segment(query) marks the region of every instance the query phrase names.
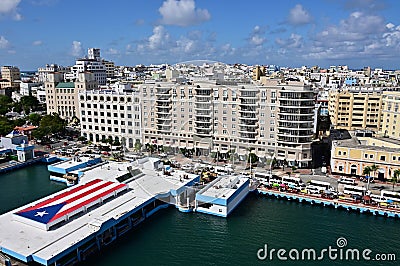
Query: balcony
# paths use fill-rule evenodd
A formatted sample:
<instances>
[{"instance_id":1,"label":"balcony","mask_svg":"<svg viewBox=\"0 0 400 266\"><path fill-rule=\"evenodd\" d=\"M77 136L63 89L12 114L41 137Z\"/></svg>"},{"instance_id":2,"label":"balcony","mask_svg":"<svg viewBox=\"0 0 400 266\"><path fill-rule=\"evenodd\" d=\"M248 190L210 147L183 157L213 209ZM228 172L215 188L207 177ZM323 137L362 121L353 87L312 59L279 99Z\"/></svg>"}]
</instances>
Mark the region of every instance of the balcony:
<instances>
[{"instance_id":1,"label":"balcony","mask_svg":"<svg viewBox=\"0 0 400 266\"><path fill-rule=\"evenodd\" d=\"M156 124L158 127L171 128L171 126L170 122L169 122L166 120L158 120L157 119Z\"/></svg>"},{"instance_id":2,"label":"balcony","mask_svg":"<svg viewBox=\"0 0 400 266\"><path fill-rule=\"evenodd\" d=\"M172 100L168 97L160 97L156 99L156 102L166 103L170 103L171 101Z\"/></svg>"},{"instance_id":3,"label":"balcony","mask_svg":"<svg viewBox=\"0 0 400 266\"><path fill-rule=\"evenodd\" d=\"M199 137L210 137L211 135L211 131L204 130L198 129L197 129L195 133L195 135L197 135Z\"/></svg>"},{"instance_id":4,"label":"balcony","mask_svg":"<svg viewBox=\"0 0 400 266\"><path fill-rule=\"evenodd\" d=\"M156 94L161 93L165 94L169 93L172 88L170 87L156 87Z\"/></svg>"},{"instance_id":5,"label":"balcony","mask_svg":"<svg viewBox=\"0 0 400 266\"><path fill-rule=\"evenodd\" d=\"M204 126L209 125L211 124L211 120L202 120L196 119L195 122L197 125L202 125Z\"/></svg>"},{"instance_id":6,"label":"balcony","mask_svg":"<svg viewBox=\"0 0 400 266\"><path fill-rule=\"evenodd\" d=\"M196 115L196 119L198 117L202 117L211 118L212 114L211 112L206 113L200 112L196 112L195 117Z\"/></svg>"},{"instance_id":7,"label":"balcony","mask_svg":"<svg viewBox=\"0 0 400 266\"><path fill-rule=\"evenodd\" d=\"M211 129L212 130L210 126L199 126L195 125L194 127L197 131L201 131L210 133Z\"/></svg>"},{"instance_id":8,"label":"balcony","mask_svg":"<svg viewBox=\"0 0 400 266\"><path fill-rule=\"evenodd\" d=\"M249 99L254 100L252 99L258 100L258 98L257 94L246 94L242 93L240 96L241 99Z\"/></svg>"},{"instance_id":9,"label":"balcony","mask_svg":"<svg viewBox=\"0 0 400 266\"><path fill-rule=\"evenodd\" d=\"M157 116L157 120L171 121L173 119L169 116Z\"/></svg>"},{"instance_id":10,"label":"balcony","mask_svg":"<svg viewBox=\"0 0 400 266\"><path fill-rule=\"evenodd\" d=\"M196 104L194 109L197 110L199 110L210 111L211 107L211 105L209 104Z\"/></svg>"},{"instance_id":11,"label":"balcony","mask_svg":"<svg viewBox=\"0 0 400 266\"><path fill-rule=\"evenodd\" d=\"M307 144L311 144L312 142L311 138L303 138L305 137L299 138L294 138L278 136L278 138L277 142L280 143L295 145Z\"/></svg>"}]
</instances>

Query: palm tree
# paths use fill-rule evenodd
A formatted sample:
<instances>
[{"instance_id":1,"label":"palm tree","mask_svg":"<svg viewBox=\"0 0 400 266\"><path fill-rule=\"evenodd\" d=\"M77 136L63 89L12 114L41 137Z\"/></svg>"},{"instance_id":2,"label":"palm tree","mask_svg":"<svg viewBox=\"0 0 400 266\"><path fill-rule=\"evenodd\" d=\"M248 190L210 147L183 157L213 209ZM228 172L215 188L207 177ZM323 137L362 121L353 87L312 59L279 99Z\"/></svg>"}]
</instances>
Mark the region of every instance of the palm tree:
<instances>
[{"instance_id":1,"label":"palm tree","mask_svg":"<svg viewBox=\"0 0 400 266\"><path fill-rule=\"evenodd\" d=\"M391 181L393 186L392 191L394 191L394 188L397 183L400 176L400 169L395 169L397 170L394 170L392 179Z\"/></svg>"},{"instance_id":2,"label":"palm tree","mask_svg":"<svg viewBox=\"0 0 400 266\"><path fill-rule=\"evenodd\" d=\"M367 191L369 188L369 181L371 177L370 178L370 174L372 171L372 167L368 166L366 166L363 170L363 174L366 176L367 180Z\"/></svg>"},{"instance_id":3,"label":"palm tree","mask_svg":"<svg viewBox=\"0 0 400 266\"><path fill-rule=\"evenodd\" d=\"M373 173L373 177L375 178L376 171L380 168L375 164L374 164L370 167L371 169L371 170Z\"/></svg>"}]
</instances>

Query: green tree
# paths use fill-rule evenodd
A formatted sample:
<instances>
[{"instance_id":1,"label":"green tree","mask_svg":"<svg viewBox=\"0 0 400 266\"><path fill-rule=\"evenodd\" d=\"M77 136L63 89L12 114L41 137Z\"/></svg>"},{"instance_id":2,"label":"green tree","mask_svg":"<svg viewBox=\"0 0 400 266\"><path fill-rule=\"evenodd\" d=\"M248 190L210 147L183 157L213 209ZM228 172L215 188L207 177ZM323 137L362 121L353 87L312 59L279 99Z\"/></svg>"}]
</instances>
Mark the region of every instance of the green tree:
<instances>
[{"instance_id":1,"label":"green tree","mask_svg":"<svg viewBox=\"0 0 400 266\"><path fill-rule=\"evenodd\" d=\"M393 186L392 191L394 191L394 188L395 186L398 182L400 175L400 169L395 169L397 170L394 170L392 179L391 180Z\"/></svg>"},{"instance_id":2,"label":"green tree","mask_svg":"<svg viewBox=\"0 0 400 266\"><path fill-rule=\"evenodd\" d=\"M247 162L253 164L257 163L258 161L258 156L254 153L250 152L248 158Z\"/></svg>"},{"instance_id":3,"label":"green tree","mask_svg":"<svg viewBox=\"0 0 400 266\"><path fill-rule=\"evenodd\" d=\"M371 172L372 171L370 166L366 166L365 168L364 166L363 173L364 175L369 176Z\"/></svg>"},{"instance_id":4,"label":"green tree","mask_svg":"<svg viewBox=\"0 0 400 266\"><path fill-rule=\"evenodd\" d=\"M9 111L11 106L13 102L11 98L5 95L0 95L0 115L4 115Z\"/></svg>"},{"instance_id":5,"label":"green tree","mask_svg":"<svg viewBox=\"0 0 400 266\"><path fill-rule=\"evenodd\" d=\"M368 179L367 182L368 180L367 187L367 191L369 188L369 181L371 177L370 174L372 171L372 170L371 166L366 166L365 168L364 166L363 173L366 177Z\"/></svg>"},{"instance_id":6,"label":"green tree","mask_svg":"<svg viewBox=\"0 0 400 266\"><path fill-rule=\"evenodd\" d=\"M47 115L43 116L41 120L40 119L39 130L45 136L51 134L62 133L65 129L66 121L61 118L60 118L58 114L54 113L55 114Z\"/></svg>"},{"instance_id":7,"label":"green tree","mask_svg":"<svg viewBox=\"0 0 400 266\"><path fill-rule=\"evenodd\" d=\"M373 172L373 177L376 178L376 175L375 177L376 173L376 171L380 168L375 164L374 163L371 167L371 171Z\"/></svg>"},{"instance_id":8,"label":"green tree","mask_svg":"<svg viewBox=\"0 0 400 266\"><path fill-rule=\"evenodd\" d=\"M0 117L0 136L2 136L6 135L12 131L14 127L13 123L5 117L1 116Z\"/></svg>"},{"instance_id":9,"label":"green tree","mask_svg":"<svg viewBox=\"0 0 400 266\"><path fill-rule=\"evenodd\" d=\"M141 150L142 146L142 145L139 139L137 139L134 146L134 150L137 152L139 152Z\"/></svg>"},{"instance_id":10,"label":"green tree","mask_svg":"<svg viewBox=\"0 0 400 266\"><path fill-rule=\"evenodd\" d=\"M14 126L14 127L19 126L19 127L24 125L26 124L26 120L23 118L18 118L12 121L12 122Z\"/></svg>"},{"instance_id":11,"label":"green tree","mask_svg":"<svg viewBox=\"0 0 400 266\"><path fill-rule=\"evenodd\" d=\"M31 110L35 110L38 108L39 104L39 102L37 98L33 96L23 96L22 98L21 96L20 103L21 104L23 111L24 109L25 114L29 114Z\"/></svg>"},{"instance_id":12,"label":"green tree","mask_svg":"<svg viewBox=\"0 0 400 266\"><path fill-rule=\"evenodd\" d=\"M147 143L145 146L147 151L150 152L151 155L155 150L155 146L153 144Z\"/></svg>"},{"instance_id":13,"label":"green tree","mask_svg":"<svg viewBox=\"0 0 400 266\"><path fill-rule=\"evenodd\" d=\"M39 126L42 116L36 113L31 113L30 115L29 113L28 120L31 124L35 126Z\"/></svg>"}]
</instances>

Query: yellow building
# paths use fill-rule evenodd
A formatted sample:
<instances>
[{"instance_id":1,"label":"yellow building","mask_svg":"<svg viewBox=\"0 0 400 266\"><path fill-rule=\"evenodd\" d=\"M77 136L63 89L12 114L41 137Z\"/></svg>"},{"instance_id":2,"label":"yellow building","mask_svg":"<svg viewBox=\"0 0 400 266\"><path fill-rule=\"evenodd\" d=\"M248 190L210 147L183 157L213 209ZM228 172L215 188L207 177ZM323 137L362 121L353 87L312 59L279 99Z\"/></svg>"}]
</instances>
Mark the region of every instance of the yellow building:
<instances>
[{"instance_id":1,"label":"yellow building","mask_svg":"<svg viewBox=\"0 0 400 266\"><path fill-rule=\"evenodd\" d=\"M259 66L257 65L253 70L253 80L260 80L261 77L266 75L265 71L265 67L263 66Z\"/></svg>"},{"instance_id":2,"label":"yellow building","mask_svg":"<svg viewBox=\"0 0 400 266\"><path fill-rule=\"evenodd\" d=\"M381 135L386 136L391 138L400 139L400 91L384 91L382 98L382 104L381 127Z\"/></svg>"},{"instance_id":3,"label":"yellow building","mask_svg":"<svg viewBox=\"0 0 400 266\"><path fill-rule=\"evenodd\" d=\"M375 173L371 173L370 175L382 180L386 179L390 179L393 175L394 170L400 169L400 141L388 138L354 138L347 140L334 141L332 144L331 157L331 171L335 174L341 174L355 176L363 176L363 169L367 166L371 166L375 164L378 168Z\"/></svg>"},{"instance_id":4,"label":"yellow building","mask_svg":"<svg viewBox=\"0 0 400 266\"><path fill-rule=\"evenodd\" d=\"M329 98L328 108L332 125L337 129L354 130L370 130L378 132L380 127L380 122L382 99L382 94L375 92L361 92L339 91L330 91Z\"/></svg>"},{"instance_id":5,"label":"yellow building","mask_svg":"<svg viewBox=\"0 0 400 266\"><path fill-rule=\"evenodd\" d=\"M4 89L7 88L15 89L19 89L20 73L20 72L19 68L12 66L2 66L1 69L1 73L0 88Z\"/></svg>"}]
</instances>

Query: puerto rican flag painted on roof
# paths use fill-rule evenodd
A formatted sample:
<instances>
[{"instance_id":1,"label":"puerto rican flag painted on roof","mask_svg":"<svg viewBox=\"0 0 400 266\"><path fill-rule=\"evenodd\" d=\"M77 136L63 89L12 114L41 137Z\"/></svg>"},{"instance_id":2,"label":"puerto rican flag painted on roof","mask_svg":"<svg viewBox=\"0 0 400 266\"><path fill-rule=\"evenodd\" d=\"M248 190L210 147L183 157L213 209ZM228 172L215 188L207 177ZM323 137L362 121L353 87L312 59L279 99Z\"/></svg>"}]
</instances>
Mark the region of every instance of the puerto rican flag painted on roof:
<instances>
[{"instance_id":1,"label":"puerto rican flag painted on roof","mask_svg":"<svg viewBox=\"0 0 400 266\"><path fill-rule=\"evenodd\" d=\"M24 209L16 213L18 215L43 224L47 224L55 222L60 219L64 219L68 215L73 215L86 207L87 208L99 202L99 200L107 198L122 190L127 189L127 185L125 184L118 183L97 179L79 186L38 203L33 206Z\"/></svg>"}]
</instances>

